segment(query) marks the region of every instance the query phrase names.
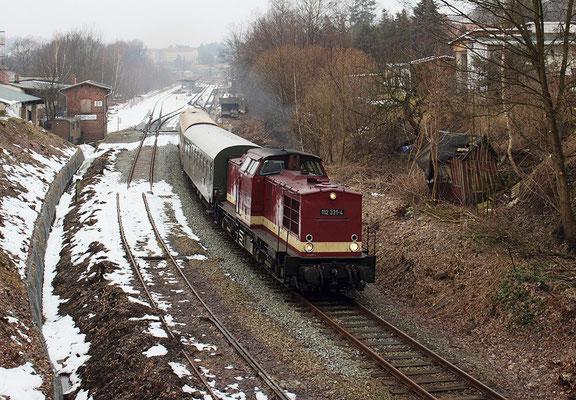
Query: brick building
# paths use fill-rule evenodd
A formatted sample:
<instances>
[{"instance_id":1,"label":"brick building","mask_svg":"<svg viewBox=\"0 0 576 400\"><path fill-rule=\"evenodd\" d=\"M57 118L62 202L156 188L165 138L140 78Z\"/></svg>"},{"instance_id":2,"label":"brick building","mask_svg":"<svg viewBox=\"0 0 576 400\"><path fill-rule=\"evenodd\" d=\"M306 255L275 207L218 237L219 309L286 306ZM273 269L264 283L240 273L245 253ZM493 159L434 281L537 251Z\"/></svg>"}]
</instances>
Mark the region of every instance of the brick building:
<instances>
[{"instance_id":1,"label":"brick building","mask_svg":"<svg viewBox=\"0 0 576 400\"><path fill-rule=\"evenodd\" d=\"M70 86L62 90L66 97L67 117L76 117L80 119L80 126L83 142L90 142L105 139L107 132L107 98L111 92L111 87L94 81L87 80Z\"/></svg>"}]
</instances>

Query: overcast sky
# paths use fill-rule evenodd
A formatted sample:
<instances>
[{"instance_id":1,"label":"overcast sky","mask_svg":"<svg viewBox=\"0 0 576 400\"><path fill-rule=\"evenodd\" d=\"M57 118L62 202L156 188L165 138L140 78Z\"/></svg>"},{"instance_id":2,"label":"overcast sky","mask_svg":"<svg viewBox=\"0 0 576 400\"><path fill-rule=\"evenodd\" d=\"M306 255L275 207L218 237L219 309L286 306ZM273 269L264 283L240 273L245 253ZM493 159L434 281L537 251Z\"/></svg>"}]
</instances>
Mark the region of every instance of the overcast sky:
<instances>
[{"instance_id":1,"label":"overcast sky","mask_svg":"<svg viewBox=\"0 0 576 400\"><path fill-rule=\"evenodd\" d=\"M269 0L163 0L159 1L111 0L88 1L84 0L33 0L25 1L13 0L3 2L0 14L0 31L5 31L7 39L24 36L42 37L48 39L56 32L65 32L75 28L87 28L100 35L106 41L141 39L150 48L178 45L198 46L202 43L223 41L233 28L245 25L258 16L266 12ZM399 0L377 0L379 7L394 11L401 9Z\"/></svg>"}]
</instances>

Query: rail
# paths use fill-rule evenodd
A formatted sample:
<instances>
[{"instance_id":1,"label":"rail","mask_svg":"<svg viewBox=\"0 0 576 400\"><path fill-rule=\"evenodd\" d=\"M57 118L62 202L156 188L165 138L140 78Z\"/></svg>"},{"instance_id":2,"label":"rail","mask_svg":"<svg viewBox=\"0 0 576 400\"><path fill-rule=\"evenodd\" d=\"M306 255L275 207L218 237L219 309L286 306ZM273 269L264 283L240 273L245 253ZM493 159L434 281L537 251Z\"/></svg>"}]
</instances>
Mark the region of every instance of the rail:
<instances>
[{"instance_id":1,"label":"rail","mask_svg":"<svg viewBox=\"0 0 576 400\"><path fill-rule=\"evenodd\" d=\"M116 199L117 203L117 215L120 232L121 240L127 256L147 296L149 301L162 323L167 332L174 341L180 343L171 329L162 312L153 298L144 280L139 267L133 255L125 235L125 233L122 222L119 194L117 193ZM216 394L192 357L191 357L182 346L181 351L206 389L213 399L221 399L221 397Z\"/></svg>"}]
</instances>

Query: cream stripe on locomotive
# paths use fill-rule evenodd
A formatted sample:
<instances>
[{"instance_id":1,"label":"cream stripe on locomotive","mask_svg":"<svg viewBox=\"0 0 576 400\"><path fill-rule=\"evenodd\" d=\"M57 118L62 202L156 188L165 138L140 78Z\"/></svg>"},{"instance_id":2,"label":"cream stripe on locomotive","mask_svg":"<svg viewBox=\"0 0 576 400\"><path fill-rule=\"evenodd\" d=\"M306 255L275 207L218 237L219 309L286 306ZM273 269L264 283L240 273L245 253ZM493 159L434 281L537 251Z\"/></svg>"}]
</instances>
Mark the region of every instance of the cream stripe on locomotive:
<instances>
[{"instance_id":1,"label":"cream stripe on locomotive","mask_svg":"<svg viewBox=\"0 0 576 400\"><path fill-rule=\"evenodd\" d=\"M363 253L359 252L354 253L350 251L350 242L314 242L313 240L314 249L311 254L318 253L347 253L360 256ZM276 235L278 235L278 226L274 223L264 216L249 216L241 210L237 213L241 220L250 226L257 225L264 226ZM280 238L285 241L288 236L288 243L299 252L305 253L304 248L305 242L302 242L292 235L284 228L280 228ZM228 192L227 197L228 201L235 205L235 199ZM362 242L358 242L359 248L362 249Z\"/></svg>"}]
</instances>

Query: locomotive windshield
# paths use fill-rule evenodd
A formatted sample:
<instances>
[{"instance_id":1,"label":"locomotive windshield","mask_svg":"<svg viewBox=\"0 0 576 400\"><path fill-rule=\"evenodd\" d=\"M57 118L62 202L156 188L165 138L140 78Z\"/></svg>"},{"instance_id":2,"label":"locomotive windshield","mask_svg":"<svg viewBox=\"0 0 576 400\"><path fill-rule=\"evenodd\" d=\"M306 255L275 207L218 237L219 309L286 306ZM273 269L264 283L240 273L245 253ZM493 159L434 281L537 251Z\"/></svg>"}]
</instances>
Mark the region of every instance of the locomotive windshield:
<instances>
[{"instance_id":1,"label":"locomotive windshield","mask_svg":"<svg viewBox=\"0 0 576 400\"><path fill-rule=\"evenodd\" d=\"M263 165L260 171L260 175L271 175L280 173L284 167L284 161L278 160L266 160Z\"/></svg>"},{"instance_id":2,"label":"locomotive windshield","mask_svg":"<svg viewBox=\"0 0 576 400\"><path fill-rule=\"evenodd\" d=\"M300 169L308 171L311 175L322 176L324 175L320 162L316 160L302 160L301 162Z\"/></svg>"},{"instance_id":3,"label":"locomotive windshield","mask_svg":"<svg viewBox=\"0 0 576 400\"><path fill-rule=\"evenodd\" d=\"M260 162L256 160L251 159L253 158L246 157L246 158L241 166L240 171L248 173L246 174L254 175L257 169L260 164Z\"/></svg>"}]
</instances>

